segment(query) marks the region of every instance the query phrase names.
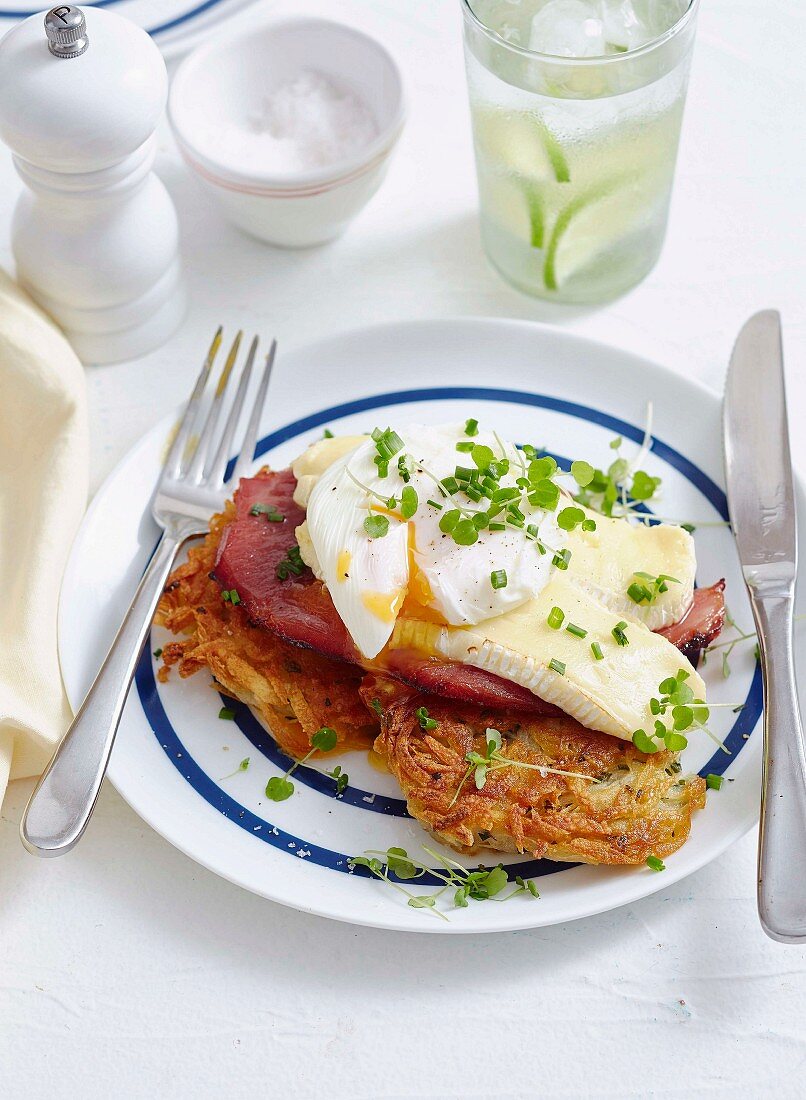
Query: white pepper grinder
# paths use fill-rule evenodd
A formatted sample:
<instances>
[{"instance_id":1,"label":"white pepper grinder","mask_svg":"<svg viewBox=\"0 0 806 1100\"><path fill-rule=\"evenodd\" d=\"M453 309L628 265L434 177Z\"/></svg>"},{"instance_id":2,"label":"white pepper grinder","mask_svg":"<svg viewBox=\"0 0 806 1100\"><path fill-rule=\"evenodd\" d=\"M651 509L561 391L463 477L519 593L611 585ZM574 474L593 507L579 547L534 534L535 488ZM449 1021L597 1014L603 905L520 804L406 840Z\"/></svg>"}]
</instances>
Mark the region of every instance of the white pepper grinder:
<instances>
[{"instance_id":1,"label":"white pepper grinder","mask_svg":"<svg viewBox=\"0 0 806 1100\"><path fill-rule=\"evenodd\" d=\"M169 81L163 57L150 37L130 20L107 10L62 5L17 24L0 42L0 138L11 148L16 169L26 186L17 202L12 225L12 245L19 281L61 327L84 363L110 363L139 356L162 344L180 323L187 304L178 253L178 223L172 199L152 170L156 145L154 131L165 105Z\"/></svg>"}]
</instances>

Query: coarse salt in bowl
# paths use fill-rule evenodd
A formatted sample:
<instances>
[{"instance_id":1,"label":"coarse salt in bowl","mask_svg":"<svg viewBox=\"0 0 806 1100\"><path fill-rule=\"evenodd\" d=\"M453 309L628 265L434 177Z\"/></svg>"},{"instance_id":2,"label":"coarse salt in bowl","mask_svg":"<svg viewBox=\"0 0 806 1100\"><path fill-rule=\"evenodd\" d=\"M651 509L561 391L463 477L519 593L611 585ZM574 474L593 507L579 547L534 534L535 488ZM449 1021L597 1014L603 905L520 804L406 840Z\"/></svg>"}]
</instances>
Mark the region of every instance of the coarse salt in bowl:
<instances>
[{"instance_id":1,"label":"coarse salt in bowl","mask_svg":"<svg viewBox=\"0 0 806 1100\"><path fill-rule=\"evenodd\" d=\"M398 67L385 49L368 35L342 24L323 19L300 17L269 21L200 47L181 64L173 81L169 99L169 117L182 154L230 221L252 235L279 246L302 247L322 243L339 235L380 186L404 121L402 83Z\"/></svg>"}]
</instances>

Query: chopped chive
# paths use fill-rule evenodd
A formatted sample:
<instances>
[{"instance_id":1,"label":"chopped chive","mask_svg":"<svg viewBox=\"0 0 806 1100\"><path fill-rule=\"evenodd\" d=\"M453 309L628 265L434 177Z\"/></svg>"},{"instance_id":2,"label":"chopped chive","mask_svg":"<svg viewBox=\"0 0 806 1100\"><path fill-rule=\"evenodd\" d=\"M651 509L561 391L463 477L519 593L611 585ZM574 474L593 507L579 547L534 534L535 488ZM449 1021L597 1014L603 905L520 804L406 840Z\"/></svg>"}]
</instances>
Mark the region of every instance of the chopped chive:
<instances>
[{"instance_id":1,"label":"chopped chive","mask_svg":"<svg viewBox=\"0 0 806 1100\"><path fill-rule=\"evenodd\" d=\"M724 776L713 774L715 773L709 773L706 777L706 787L709 789L720 790L724 783Z\"/></svg>"},{"instance_id":2,"label":"chopped chive","mask_svg":"<svg viewBox=\"0 0 806 1100\"><path fill-rule=\"evenodd\" d=\"M161 658L163 652L163 648L157 648L153 653L154 658L158 660Z\"/></svg>"},{"instance_id":3,"label":"chopped chive","mask_svg":"<svg viewBox=\"0 0 806 1100\"><path fill-rule=\"evenodd\" d=\"M596 660L603 660L603 653L601 647L599 643L595 641L591 643L591 648L593 655Z\"/></svg>"},{"instance_id":4,"label":"chopped chive","mask_svg":"<svg viewBox=\"0 0 806 1100\"><path fill-rule=\"evenodd\" d=\"M553 658L549 662L548 667L560 675L564 675L566 670L566 664L563 662Z\"/></svg>"},{"instance_id":5,"label":"chopped chive","mask_svg":"<svg viewBox=\"0 0 806 1100\"><path fill-rule=\"evenodd\" d=\"M661 872L666 869L665 864L661 859L651 854L646 860L646 865L652 870L656 872Z\"/></svg>"},{"instance_id":6,"label":"chopped chive","mask_svg":"<svg viewBox=\"0 0 806 1100\"><path fill-rule=\"evenodd\" d=\"M375 713L380 717L383 713L381 704L379 699L375 698L371 700L370 705Z\"/></svg>"},{"instance_id":7,"label":"chopped chive","mask_svg":"<svg viewBox=\"0 0 806 1100\"><path fill-rule=\"evenodd\" d=\"M329 439L334 438L334 433L329 429L325 427L323 434L323 439Z\"/></svg>"},{"instance_id":8,"label":"chopped chive","mask_svg":"<svg viewBox=\"0 0 806 1100\"><path fill-rule=\"evenodd\" d=\"M414 711L420 726L423 730L432 730L438 727L438 722L429 716L427 708L423 706Z\"/></svg>"},{"instance_id":9,"label":"chopped chive","mask_svg":"<svg viewBox=\"0 0 806 1100\"><path fill-rule=\"evenodd\" d=\"M630 643L625 632L628 625L625 621L619 621L613 629L611 633L619 646L626 646Z\"/></svg>"},{"instance_id":10,"label":"chopped chive","mask_svg":"<svg viewBox=\"0 0 806 1100\"><path fill-rule=\"evenodd\" d=\"M235 710L228 707L222 707L219 712L218 717L222 720L233 720L235 717Z\"/></svg>"},{"instance_id":11,"label":"chopped chive","mask_svg":"<svg viewBox=\"0 0 806 1100\"><path fill-rule=\"evenodd\" d=\"M508 581L506 571L503 569L491 571L491 582L492 588L496 590L506 588Z\"/></svg>"},{"instance_id":12,"label":"chopped chive","mask_svg":"<svg viewBox=\"0 0 806 1100\"><path fill-rule=\"evenodd\" d=\"M566 626L566 631L576 637L581 639L586 637L588 632L584 629L572 623L568 623Z\"/></svg>"},{"instance_id":13,"label":"chopped chive","mask_svg":"<svg viewBox=\"0 0 806 1100\"><path fill-rule=\"evenodd\" d=\"M475 418L470 418L466 421L465 428L465 435L472 437L478 435L478 422Z\"/></svg>"},{"instance_id":14,"label":"chopped chive","mask_svg":"<svg viewBox=\"0 0 806 1100\"><path fill-rule=\"evenodd\" d=\"M429 498L426 503L438 511L442 511L443 507L443 504L433 500Z\"/></svg>"},{"instance_id":15,"label":"chopped chive","mask_svg":"<svg viewBox=\"0 0 806 1100\"><path fill-rule=\"evenodd\" d=\"M554 555L553 560L553 565L558 569L562 571L567 570L571 557L571 551L567 549L563 549Z\"/></svg>"},{"instance_id":16,"label":"chopped chive","mask_svg":"<svg viewBox=\"0 0 806 1100\"><path fill-rule=\"evenodd\" d=\"M456 447L456 451L463 453L471 453L475 445L471 441L461 441L457 442Z\"/></svg>"},{"instance_id":17,"label":"chopped chive","mask_svg":"<svg viewBox=\"0 0 806 1100\"><path fill-rule=\"evenodd\" d=\"M489 524L489 531L502 531L506 529L506 524L501 522L495 521L491 521Z\"/></svg>"},{"instance_id":18,"label":"chopped chive","mask_svg":"<svg viewBox=\"0 0 806 1100\"><path fill-rule=\"evenodd\" d=\"M563 612L559 607L555 606L550 611L547 619L547 623L549 627L556 630L561 627L565 617Z\"/></svg>"}]
</instances>

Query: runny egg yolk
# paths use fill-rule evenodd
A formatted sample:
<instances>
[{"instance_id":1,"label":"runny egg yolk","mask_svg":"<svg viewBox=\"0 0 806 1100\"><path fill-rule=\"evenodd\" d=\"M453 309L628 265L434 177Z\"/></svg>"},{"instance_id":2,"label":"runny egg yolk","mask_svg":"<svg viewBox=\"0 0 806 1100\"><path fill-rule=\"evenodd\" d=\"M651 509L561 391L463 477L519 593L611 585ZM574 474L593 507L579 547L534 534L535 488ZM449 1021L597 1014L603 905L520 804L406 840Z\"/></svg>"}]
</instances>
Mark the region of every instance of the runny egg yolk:
<instances>
[{"instance_id":1,"label":"runny egg yolk","mask_svg":"<svg viewBox=\"0 0 806 1100\"><path fill-rule=\"evenodd\" d=\"M395 621L404 601L405 590L399 590L395 593L367 592L362 593L362 602L369 612L384 622L391 623Z\"/></svg>"},{"instance_id":2,"label":"runny egg yolk","mask_svg":"<svg viewBox=\"0 0 806 1100\"><path fill-rule=\"evenodd\" d=\"M444 616L433 605L434 600L431 586L426 575L419 566L416 557L416 534L414 525L409 525L408 536L408 553L409 575L408 588L403 605L403 615L421 620L445 624Z\"/></svg>"},{"instance_id":3,"label":"runny egg yolk","mask_svg":"<svg viewBox=\"0 0 806 1100\"><path fill-rule=\"evenodd\" d=\"M344 549L339 552L337 563L337 577L338 581L343 582L349 578L349 570L352 558L350 551L348 549Z\"/></svg>"}]
</instances>

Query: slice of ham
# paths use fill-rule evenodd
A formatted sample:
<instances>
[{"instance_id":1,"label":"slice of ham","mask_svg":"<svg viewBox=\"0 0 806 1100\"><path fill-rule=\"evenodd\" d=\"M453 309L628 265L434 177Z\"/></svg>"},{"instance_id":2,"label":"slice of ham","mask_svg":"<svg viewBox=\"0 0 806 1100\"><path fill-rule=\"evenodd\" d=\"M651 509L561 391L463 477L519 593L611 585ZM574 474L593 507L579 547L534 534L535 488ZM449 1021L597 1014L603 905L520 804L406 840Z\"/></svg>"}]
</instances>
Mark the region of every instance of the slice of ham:
<instances>
[{"instance_id":1,"label":"slice of ham","mask_svg":"<svg viewBox=\"0 0 806 1100\"><path fill-rule=\"evenodd\" d=\"M726 614L724 595L725 582L723 578L708 588L699 588L694 591L693 601L685 615L676 623L658 631L682 652L695 666L700 653L717 638L724 626Z\"/></svg>"},{"instance_id":2,"label":"slice of ham","mask_svg":"<svg viewBox=\"0 0 806 1100\"><path fill-rule=\"evenodd\" d=\"M290 469L277 472L264 472L253 478L242 480L235 497L236 519L224 529L213 574L224 589L235 589L251 621L289 642L314 650L334 659L360 664L364 663L323 585L306 566L300 576L278 577L276 569L296 542L295 529L306 517L293 498L296 481ZM421 690L457 700L539 714L559 714L559 709L534 696L529 690L475 667L446 662L409 651L392 653L387 671ZM716 637L724 623L724 580L708 589L697 589L690 609L680 622L660 631L691 660ZM282 523L268 521L265 514L252 515L254 505L271 505L285 518Z\"/></svg>"}]
</instances>

